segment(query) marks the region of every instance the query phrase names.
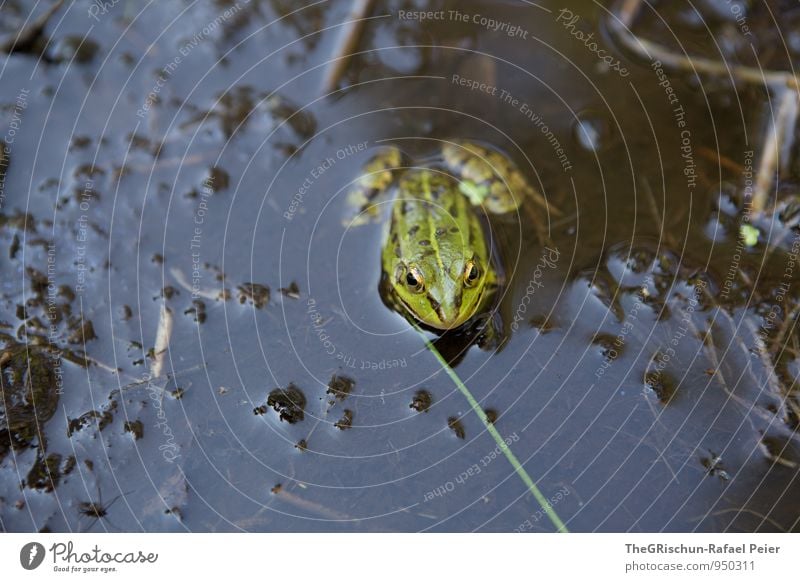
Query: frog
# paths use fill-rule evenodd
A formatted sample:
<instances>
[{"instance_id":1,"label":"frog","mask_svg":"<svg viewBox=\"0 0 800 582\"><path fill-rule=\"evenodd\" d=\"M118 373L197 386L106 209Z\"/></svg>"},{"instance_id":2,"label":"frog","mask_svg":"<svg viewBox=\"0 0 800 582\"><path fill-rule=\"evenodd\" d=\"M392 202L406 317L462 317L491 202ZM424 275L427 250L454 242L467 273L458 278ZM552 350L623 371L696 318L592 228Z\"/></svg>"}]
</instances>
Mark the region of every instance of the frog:
<instances>
[{"instance_id":1,"label":"frog","mask_svg":"<svg viewBox=\"0 0 800 582\"><path fill-rule=\"evenodd\" d=\"M480 324L482 343L492 348L502 342L502 321L493 305L505 280L496 246L492 242L485 218L520 212L521 208L538 206L547 210L546 200L530 183L512 159L497 149L471 140L452 139L440 142L434 154L414 165L407 164L405 155L397 146L384 146L367 160L347 196L348 207L355 210L349 221L350 227L383 220L385 224L381 257L381 295L388 306L413 324L440 334ZM537 235L543 232L539 211L531 213Z\"/></svg>"}]
</instances>

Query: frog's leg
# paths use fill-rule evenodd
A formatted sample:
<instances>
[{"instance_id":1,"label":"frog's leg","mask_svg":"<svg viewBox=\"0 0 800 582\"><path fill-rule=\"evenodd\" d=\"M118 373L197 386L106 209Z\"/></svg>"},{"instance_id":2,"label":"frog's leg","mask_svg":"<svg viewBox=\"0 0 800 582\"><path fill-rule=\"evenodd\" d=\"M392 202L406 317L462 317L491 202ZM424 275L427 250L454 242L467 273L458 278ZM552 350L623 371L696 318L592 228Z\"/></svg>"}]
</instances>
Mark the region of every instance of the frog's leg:
<instances>
[{"instance_id":1,"label":"frog's leg","mask_svg":"<svg viewBox=\"0 0 800 582\"><path fill-rule=\"evenodd\" d=\"M548 205L543 195L532 186L513 161L504 155L496 151L466 140L455 140L442 145L442 156L446 168L455 176L461 179L459 189L469 198L473 205L480 206L486 211L492 214L504 214L521 209L536 228L540 239L546 240L545 227L542 218L546 212L556 216L560 214L552 205ZM535 204L539 209L533 208Z\"/></svg>"},{"instance_id":2,"label":"frog's leg","mask_svg":"<svg viewBox=\"0 0 800 582\"><path fill-rule=\"evenodd\" d=\"M347 205L354 210L354 218L347 223L354 226L376 221L380 218L381 203L387 200L390 188L401 169L403 162L403 156L400 150L392 145L382 149L371 158L367 162L361 169L361 175L354 183L347 195Z\"/></svg>"},{"instance_id":3,"label":"frog's leg","mask_svg":"<svg viewBox=\"0 0 800 582\"><path fill-rule=\"evenodd\" d=\"M528 181L513 161L501 153L466 140L455 140L443 144L442 149L443 160L448 170L461 179L460 189L474 205L483 205L488 212L499 214L513 211L527 203L532 202L547 209L546 200Z\"/></svg>"}]
</instances>

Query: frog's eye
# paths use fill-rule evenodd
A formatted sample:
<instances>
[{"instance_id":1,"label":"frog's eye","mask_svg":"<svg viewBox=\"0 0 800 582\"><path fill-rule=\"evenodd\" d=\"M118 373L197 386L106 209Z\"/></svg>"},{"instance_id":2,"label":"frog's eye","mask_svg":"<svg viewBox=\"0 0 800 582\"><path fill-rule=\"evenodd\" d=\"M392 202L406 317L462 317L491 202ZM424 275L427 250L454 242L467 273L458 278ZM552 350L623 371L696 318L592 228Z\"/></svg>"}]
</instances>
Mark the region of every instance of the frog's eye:
<instances>
[{"instance_id":1,"label":"frog's eye","mask_svg":"<svg viewBox=\"0 0 800 582\"><path fill-rule=\"evenodd\" d=\"M415 293L420 293L424 291L424 278L421 272L416 267L411 267L405 274L404 281L409 290Z\"/></svg>"},{"instance_id":2,"label":"frog's eye","mask_svg":"<svg viewBox=\"0 0 800 582\"><path fill-rule=\"evenodd\" d=\"M471 260L466 263L464 274L464 281L466 286L470 287L475 285L478 281L480 277L480 270L477 264L472 260Z\"/></svg>"}]
</instances>

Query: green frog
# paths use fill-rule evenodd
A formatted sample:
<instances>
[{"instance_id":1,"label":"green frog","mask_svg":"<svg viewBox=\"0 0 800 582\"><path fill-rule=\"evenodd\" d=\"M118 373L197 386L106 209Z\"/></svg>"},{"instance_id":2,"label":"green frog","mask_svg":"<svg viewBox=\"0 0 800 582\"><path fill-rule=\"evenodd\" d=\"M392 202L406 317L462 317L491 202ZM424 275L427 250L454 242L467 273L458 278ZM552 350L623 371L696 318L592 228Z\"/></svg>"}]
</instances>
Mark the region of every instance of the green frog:
<instances>
[{"instance_id":1,"label":"green frog","mask_svg":"<svg viewBox=\"0 0 800 582\"><path fill-rule=\"evenodd\" d=\"M386 218L387 228L383 245L381 291L387 305L410 320L430 329L441 332L457 329L471 322L482 321L490 324L482 326L482 337L495 345L501 320L491 312L497 290L503 283L502 269L487 229L485 216L519 212L521 207L534 203L546 208L546 202L540 193L532 187L512 160L495 149L464 140L442 142L436 155L418 165L406 166L403 153L396 147L385 147L369 160L348 196L348 204L358 212L350 224L357 225ZM535 212L530 214L538 233L544 232Z\"/></svg>"}]
</instances>

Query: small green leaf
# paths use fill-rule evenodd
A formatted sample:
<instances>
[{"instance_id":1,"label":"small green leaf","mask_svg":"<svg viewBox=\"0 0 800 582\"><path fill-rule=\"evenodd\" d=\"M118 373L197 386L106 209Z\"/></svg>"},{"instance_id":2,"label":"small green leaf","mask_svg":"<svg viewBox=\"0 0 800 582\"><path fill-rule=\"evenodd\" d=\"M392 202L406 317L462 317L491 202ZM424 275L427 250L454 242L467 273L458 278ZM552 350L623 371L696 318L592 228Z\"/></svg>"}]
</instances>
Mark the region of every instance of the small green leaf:
<instances>
[{"instance_id":1,"label":"small green leaf","mask_svg":"<svg viewBox=\"0 0 800 582\"><path fill-rule=\"evenodd\" d=\"M746 246L751 247L755 246L758 242L759 237L760 233L759 229L748 224L744 224L740 226L740 234L743 239Z\"/></svg>"}]
</instances>

